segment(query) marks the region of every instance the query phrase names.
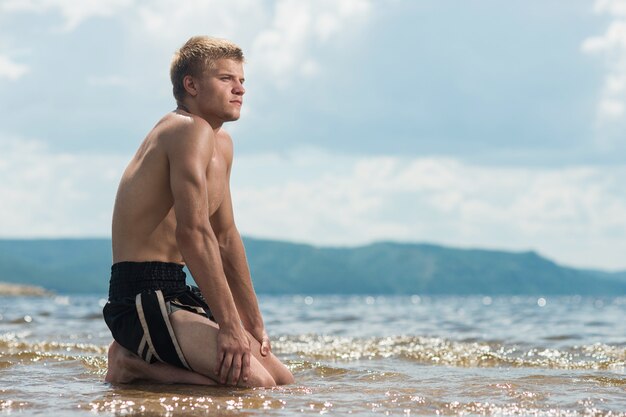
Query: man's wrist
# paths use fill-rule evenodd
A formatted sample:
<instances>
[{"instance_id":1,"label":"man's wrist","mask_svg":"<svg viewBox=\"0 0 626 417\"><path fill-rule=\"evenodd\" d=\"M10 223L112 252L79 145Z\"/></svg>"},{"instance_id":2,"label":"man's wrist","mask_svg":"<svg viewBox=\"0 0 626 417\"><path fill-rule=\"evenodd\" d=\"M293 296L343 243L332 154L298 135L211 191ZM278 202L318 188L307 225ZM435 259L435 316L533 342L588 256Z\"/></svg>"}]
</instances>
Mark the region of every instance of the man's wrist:
<instances>
[{"instance_id":1,"label":"man's wrist","mask_svg":"<svg viewBox=\"0 0 626 417\"><path fill-rule=\"evenodd\" d=\"M220 330L222 330L226 332L231 332L244 329L243 328L243 326L237 321L229 321L219 324Z\"/></svg>"},{"instance_id":2,"label":"man's wrist","mask_svg":"<svg viewBox=\"0 0 626 417\"><path fill-rule=\"evenodd\" d=\"M260 326L255 328L249 331L259 342L262 342L262 338L266 335L266 331L264 326Z\"/></svg>"},{"instance_id":3,"label":"man's wrist","mask_svg":"<svg viewBox=\"0 0 626 417\"><path fill-rule=\"evenodd\" d=\"M261 332L265 329L264 324L262 320L257 320L253 321L248 321L247 325L245 326L247 330L254 334L254 333L259 332Z\"/></svg>"}]
</instances>

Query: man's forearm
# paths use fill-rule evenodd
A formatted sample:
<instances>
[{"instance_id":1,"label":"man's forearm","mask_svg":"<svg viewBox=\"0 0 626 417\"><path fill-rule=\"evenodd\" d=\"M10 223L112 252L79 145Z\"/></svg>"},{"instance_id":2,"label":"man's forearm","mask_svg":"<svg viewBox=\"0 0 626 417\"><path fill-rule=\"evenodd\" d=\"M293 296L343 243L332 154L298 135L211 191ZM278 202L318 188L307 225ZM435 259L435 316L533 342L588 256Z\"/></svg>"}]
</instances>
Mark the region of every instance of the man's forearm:
<instances>
[{"instance_id":1,"label":"man's forearm","mask_svg":"<svg viewBox=\"0 0 626 417\"><path fill-rule=\"evenodd\" d=\"M236 228L234 228L224 236L220 236L220 252L225 274L238 311L245 328L249 330L262 330L264 326L257 299L253 286L242 240Z\"/></svg>"},{"instance_id":2,"label":"man's forearm","mask_svg":"<svg viewBox=\"0 0 626 417\"><path fill-rule=\"evenodd\" d=\"M211 231L179 231L177 235L177 242L187 265L211 309L212 313L220 326L233 325L239 323L240 319L230 287L226 279L222 265L219 246L217 240Z\"/></svg>"}]
</instances>

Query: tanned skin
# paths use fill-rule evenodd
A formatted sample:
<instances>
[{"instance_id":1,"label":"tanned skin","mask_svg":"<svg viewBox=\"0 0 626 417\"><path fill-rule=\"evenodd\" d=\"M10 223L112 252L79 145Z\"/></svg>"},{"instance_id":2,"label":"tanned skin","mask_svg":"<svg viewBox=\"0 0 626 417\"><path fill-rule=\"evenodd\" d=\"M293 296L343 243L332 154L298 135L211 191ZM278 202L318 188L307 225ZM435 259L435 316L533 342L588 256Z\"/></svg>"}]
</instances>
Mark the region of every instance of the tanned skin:
<instances>
[{"instance_id":1,"label":"tanned skin","mask_svg":"<svg viewBox=\"0 0 626 417\"><path fill-rule=\"evenodd\" d=\"M233 159L233 140L223 128L223 123L239 119L245 91L242 63L231 59L221 59L198 76L187 75L183 82L187 94L176 110L165 115L148 134L123 174L116 197L112 228L113 262L132 261L159 261L186 264L211 309L217 324L201 316L182 310L172 313L170 320L184 356L195 373L162 363L150 365L114 342L110 348L107 381L125 383L140 379L170 383L223 384L247 386L270 386L293 382L293 377L287 368L273 355L251 280L243 243L235 224L230 189L230 176Z\"/></svg>"}]
</instances>

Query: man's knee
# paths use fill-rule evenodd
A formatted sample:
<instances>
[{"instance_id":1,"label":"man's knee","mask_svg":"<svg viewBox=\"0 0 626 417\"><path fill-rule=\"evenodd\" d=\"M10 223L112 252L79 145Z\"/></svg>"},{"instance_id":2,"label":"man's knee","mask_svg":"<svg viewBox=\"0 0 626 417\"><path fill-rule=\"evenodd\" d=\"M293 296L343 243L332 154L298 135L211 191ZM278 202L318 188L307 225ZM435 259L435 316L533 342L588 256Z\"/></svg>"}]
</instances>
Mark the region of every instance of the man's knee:
<instances>
[{"instance_id":1,"label":"man's knee","mask_svg":"<svg viewBox=\"0 0 626 417\"><path fill-rule=\"evenodd\" d=\"M274 387L277 385L274 379L267 373L261 373L263 374L254 375L249 379L246 385L251 387L268 388Z\"/></svg>"},{"instance_id":2,"label":"man's knee","mask_svg":"<svg viewBox=\"0 0 626 417\"><path fill-rule=\"evenodd\" d=\"M295 381L293 376L289 369L281 362L277 358L275 363L271 368L270 373L274 380L277 385L288 385L294 383Z\"/></svg>"},{"instance_id":3,"label":"man's knee","mask_svg":"<svg viewBox=\"0 0 626 417\"><path fill-rule=\"evenodd\" d=\"M272 377L277 385L288 385L294 383L295 381L293 376L289 369L272 353L266 357L262 358L262 363L265 368Z\"/></svg>"},{"instance_id":4,"label":"man's knee","mask_svg":"<svg viewBox=\"0 0 626 417\"><path fill-rule=\"evenodd\" d=\"M261 365L262 372L258 372L249 379L250 384L255 387L272 387L282 385L288 385L294 383L295 381L293 376L286 366L279 362L277 366L273 366L266 368Z\"/></svg>"},{"instance_id":5,"label":"man's knee","mask_svg":"<svg viewBox=\"0 0 626 417\"><path fill-rule=\"evenodd\" d=\"M249 378L247 382L242 384L251 387L264 387L266 388L275 387L277 384L274 378L268 370L264 368L262 364L260 363L253 357L250 364L250 374Z\"/></svg>"},{"instance_id":6,"label":"man's knee","mask_svg":"<svg viewBox=\"0 0 626 417\"><path fill-rule=\"evenodd\" d=\"M291 372L287 369L283 369L275 375L274 376L275 381L277 385L288 385L292 384L296 381L295 380Z\"/></svg>"}]
</instances>

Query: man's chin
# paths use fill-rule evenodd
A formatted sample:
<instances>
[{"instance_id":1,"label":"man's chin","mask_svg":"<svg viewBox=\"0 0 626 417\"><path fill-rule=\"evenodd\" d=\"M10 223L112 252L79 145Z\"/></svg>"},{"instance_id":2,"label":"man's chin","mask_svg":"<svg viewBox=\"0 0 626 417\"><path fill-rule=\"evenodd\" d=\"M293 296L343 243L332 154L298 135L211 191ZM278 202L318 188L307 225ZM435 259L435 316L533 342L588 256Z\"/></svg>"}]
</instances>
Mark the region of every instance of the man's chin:
<instances>
[{"instance_id":1,"label":"man's chin","mask_svg":"<svg viewBox=\"0 0 626 417\"><path fill-rule=\"evenodd\" d=\"M226 122L231 122L239 120L240 116L240 114L229 114L231 115L227 115L227 116L225 119Z\"/></svg>"}]
</instances>

